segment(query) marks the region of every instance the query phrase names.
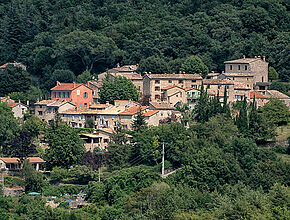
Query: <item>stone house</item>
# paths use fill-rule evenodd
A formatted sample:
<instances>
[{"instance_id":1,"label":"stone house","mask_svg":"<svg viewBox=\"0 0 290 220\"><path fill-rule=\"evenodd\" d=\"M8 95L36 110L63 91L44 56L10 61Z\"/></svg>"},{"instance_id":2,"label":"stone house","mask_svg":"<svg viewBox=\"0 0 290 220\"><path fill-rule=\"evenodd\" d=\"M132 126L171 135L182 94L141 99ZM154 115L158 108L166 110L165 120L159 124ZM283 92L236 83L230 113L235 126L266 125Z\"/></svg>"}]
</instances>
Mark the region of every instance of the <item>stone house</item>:
<instances>
[{"instance_id":1,"label":"stone house","mask_svg":"<svg viewBox=\"0 0 290 220\"><path fill-rule=\"evenodd\" d=\"M198 74L145 74L143 78L143 95L150 98L150 100L154 102L158 102L161 101L162 91L162 89L167 87L176 85L177 86L183 88L200 88L200 87L202 83L202 77Z\"/></svg>"},{"instance_id":2,"label":"stone house","mask_svg":"<svg viewBox=\"0 0 290 220\"><path fill-rule=\"evenodd\" d=\"M103 84L103 81L99 80L95 80L93 81L88 81L87 83L88 87L90 87L93 91L92 90L93 102L94 104L99 103L99 98L100 98L99 96L100 90Z\"/></svg>"},{"instance_id":3,"label":"stone house","mask_svg":"<svg viewBox=\"0 0 290 220\"><path fill-rule=\"evenodd\" d=\"M190 89L185 89L187 102L186 103L190 108L191 106L191 108L195 106L198 101L200 97L200 91L199 89L189 88Z\"/></svg>"},{"instance_id":4,"label":"stone house","mask_svg":"<svg viewBox=\"0 0 290 220\"><path fill-rule=\"evenodd\" d=\"M7 169L8 171L19 170L21 167L21 163L20 159L15 157L11 158L6 158L2 157L1 159L0 157L0 169ZM29 162L31 163L36 170L39 170L43 167L41 166L47 162L42 159L43 158L37 157L28 157Z\"/></svg>"},{"instance_id":5,"label":"stone house","mask_svg":"<svg viewBox=\"0 0 290 220\"><path fill-rule=\"evenodd\" d=\"M161 100L162 102L166 102L173 106L181 106L185 104L186 104L187 100L185 89L177 86L175 85L171 86L169 86L161 89Z\"/></svg>"},{"instance_id":6,"label":"stone house","mask_svg":"<svg viewBox=\"0 0 290 220\"><path fill-rule=\"evenodd\" d=\"M243 100L244 97L248 98L250 97L250 93L251 89L246 84L242 83L234 82L234 101L239 101Z\"/></svg>"},{"instance_id":7,"label":"stone house","mask_svg":"<svg viewBox=\"0 0 290 220\"><path fill-rule=\"evenodd\" d=\"M268 100L265 96L260 93L256 91L250 91L250 100L252 103L254 99L255 99L257 106L257 107L261 107L265 105L264 104L268 102Z\"/></svg>"},{"instance_id":8,"label":"stone house","mask_svg":"<svg viewBox=\"0 0 290 220\"><path fill-rule=\"evenodd\" d=\"M76 106L78 108L88 108L92 103L93 105L93 89L84 84L80 83L61 83L57 81L57 85L51 89L51 100L64 101L70 102Z\"/></svg>"},{"instance_id":9,"label":"stone house","mask_svg":"<svg viewBox=\"0 0 290 220\"><path fill-rule=\"evenodd\" d=\"M66 101L50 100L42 100L40 101L35 103L34 106L34 112L35 116L39 118L43 121L49 122L55 119L55 117L57 113L61 114L61 113L70 109L70 110L74 110L76 107L75 105Z\"/></svg>"},{"instance_id":10,"label":"stone house","mask_svg":"<svg viewBox=\"0 0 290 220\"><path fill-rule=\"evenodd\" d=\"M14 103L8 102L7 105L11 108L15 118L21 118L21 119L23 118L25 113L27 113L29 108L28 106L21 103Z\"/></svg>"},{"instance_id":11,"label":"stone house","mask_svg":"<svg viewBox=\"0 0 290 220\"><path fill-rule=\"evenodd\" d=\"M149 107L147 106L133 106L124 111L119 113L119 120L123 127L123 129L127 130L128 129L132 129L132 125L133 121L135 118L137 113L140 111L143 113L147 111L148 111Z\"/></svg>"},{"instance_id":12,"label":"stone house","mask_svg":"<svg viewBox=\"0 0 290 220\"><path fill-rule=\"evenodd\" d=\"M234 82L230 80L224 79L205 79L203 80L204 88L209 92L207 93L214 96L218 95L222 98L221 96L223 96L225 88L227 88L227 95L229 103L234 101Z\"/></svg>"},{"instance_id":13,"label":"stone house","mask_svg":"<svg viewBox=\"0 0 290 220\"><path fill-rule=\"evenodd\" d=\"M254 86L257 86L261 88L258 88L262 90L264 89L269 85L268 80L268 61L267 63L264 55L263 59L259 56L255 56L255 58L247 58L244 56L243 58L234 60L226 61L224 62L225 66L225 73L236 73L253 74L253 82Z\"/></svg>"}]
</instances>

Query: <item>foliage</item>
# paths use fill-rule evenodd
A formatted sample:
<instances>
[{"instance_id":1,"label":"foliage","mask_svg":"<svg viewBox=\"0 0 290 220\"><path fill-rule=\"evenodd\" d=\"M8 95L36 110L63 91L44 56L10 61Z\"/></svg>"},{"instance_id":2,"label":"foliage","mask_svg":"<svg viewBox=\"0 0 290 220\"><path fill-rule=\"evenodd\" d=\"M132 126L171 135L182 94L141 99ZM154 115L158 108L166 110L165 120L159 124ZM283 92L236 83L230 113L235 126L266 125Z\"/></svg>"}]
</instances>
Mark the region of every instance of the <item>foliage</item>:
<instances>
[{"instance_id":1,"label":"foliage","mask_svg":"<svg viewBox=\"0 0 290 220\"><path fill-rule=\"evenodd\" d=\"M73 128L68 125L64 123L61 123L55 126L51 126L48 130L46 134L46 139L49 145L49 148L45 150L47 162L48 160L52 166L56 166L69 167L76 164L80 163L82 158L85 151L84 143L80 138L77 133Z\"/></svg>"},{"instance_id":2,"label":"foliage","mask_svg":"<svg viewBox=\"0 0 290 220\"><path fill-rule=\"evenodd\" d=\"M102 103L106 103L104 102L108 101L112 104L114 100L128 100L130 99L136 101L139 99L139 94L136 88L132 82L124 77L115 77L114 80L108 79L105 80L101 89L100 90L100 102Z\"/></svg>"},{"instance_id":3,"label":"foliage","mask_svg":"<svg viewBox=\"0 0 290 220\"><path fill-rule=\"evenodd\" d=\"M193 74L198 73L196 74L201 74L204 79L206 75L207 75L209 71L208 68L198 56L191 56L187 58L181 66L180 71L189 74Z\"/></svg>"},{"instance_id":4,"label":"foliage","mask_svg":"<svg viewBox=\"0 0 290 220\"><path fill-rule=\"evenodd\" d=\"M140 108L135 117L132 123L132 129L138 132L139 131L140 131L147 128L147 123L145 119L145 115L144 117L142 110L141 112L141 108Z\"/></svg>"},{"instance_id":5,"label":"foliage","mask_svg":"<svg viewBox=\"0 0 290 220\"><path fill-rule=\"evenodd\" d=\"M1 81L0 82L0 96L4 96L12 92L24 92L28 90L30 85L30 80L28 72L19 67L16 67L12 65L8 65L5 69L1 69L0 74Z\"/></svg>"},{"instance_id":6,"label":"foliage","mask_svg":"<svg viewBox=\"0 0 290 220\"><path fill-rule=\"evenodd\" d=\"M8 107L6 103L0 103L0 146L3 148L0 150L5 151L4 147L8 144L9 144L11 140L12 140L19 128L18 120L14 118L12 110Z\"/></svg>"},{"instance_id":7,"label":"foliage","mask_svg":"<svg viewBox=\"0 0 290 220\"><path fill-rule=\"evenodd\" d=\"M151 56L147 58L141 60L137 71L142 73L142 75L146 74L163 74L168 72L168 66L166 62L163 58L156 56Z\"/></svg>"},{"instance_id":8,"label":"foliage","mask_svg":"<svg viewBox=\"0 0 290 220\"><path fill-rule=\"evenodd\" d=\"M274 80L276 80L280 77L279 76L277 72L273 67L269 67L268 73L268 77L271 82Z\"/></svg>"},{"instance_id":9,"label":"foliage","mask_svg":"<svg viewBox=\"0 0 290 220\"><path fill-rule=\"evenodd\" d=\"M271 84L269 89L273 90L277 90L289 96L288 90L289 92L290 88L290 82L281 82L275 81L277 82L272 82L272 84Z\"/></svg>"},{"instance_id":10,"label":"foliage","mask_svg":"<svg viewBox=\"0 0 290 220\"><path fill-rule=\"evenodd\" d=\"M247 135L249 131L248 113L247 102L247 101L246 97L244 97L241 108L240 109L239 113L236 117L236 118L235 122L241 134Z\"/></svg>"},{"instance_id":11,"label":"foliage","mask_svg":"<svg viewBox=\"0 0 290 220\"><path fill-rule=\"evenodd\" d=\"M86 84L88 81L92 80L92 76L89 71L84 71L82 74L78 75L76 80L78 83L82 83Z\"/></svg>"},{"instance_id":12,"label":"foliage","mask_svg":"<svg viewBox=\"0 0 290 220\"><path fill-rule=\"evenodd\" d=\"M262 111L266 118L270 119L270 122L276 125L281 126L279 125L284 125L288 123L290 117L290 113L289 109L284 102L278 99L270 99L270 101L265 104L262 108Z\"/></svg>"},{"instance_id":13,"label":"foliage","mask_svg":"<svg viewBox=\"0 0 290 220\"><path fill-rule=\"evenodd\" d=\"M31 163L27 160L25 160L21 172L23 177L25 181L25 192L42 192L42 188L46 185L43 175L34 169Z\"/></svg>"},{"instance_id":14,"label":"foliage","mask_svg":"<svg viewBox=\"0 0 290 220\"><path fill-rule=\"evenodd\" d=\"M23 129L29 132L29 134L33 137L37 137L41 134L44 134L46 129L47 129L47 123L32 115L29 115L29 117L25 116L28 118L24 121L22 128Z\"/></svg>"}]
</instances>

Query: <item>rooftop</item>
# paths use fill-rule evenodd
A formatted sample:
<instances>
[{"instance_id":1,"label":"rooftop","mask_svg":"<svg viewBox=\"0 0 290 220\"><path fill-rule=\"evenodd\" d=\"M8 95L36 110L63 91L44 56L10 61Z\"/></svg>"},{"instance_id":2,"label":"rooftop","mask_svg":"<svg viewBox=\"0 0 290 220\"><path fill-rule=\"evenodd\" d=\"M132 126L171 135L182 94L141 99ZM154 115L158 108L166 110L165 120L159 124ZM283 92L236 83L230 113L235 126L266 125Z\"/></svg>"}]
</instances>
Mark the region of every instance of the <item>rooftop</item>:
<instances>
[{"instance_id":1,"label":"rooftop","mask_svg":"<svg viewBox=\"0 0 290 220\"><path fill-rule=\"evenodd\" d=\"M286 99L290 99L290 97L276 90L266 90L265 97L267 98L271 98Z\"/></svg>"},{"instance_id":2,"label":"rooftop","mask_svg":"<svg viewBox=\"0 0 290 220\"><path fill-rule=\"evenodd\" d=\"M168 86L161 89L164 90L168 90L174 88L178 88L184 90L184 88L182 88L176 85L171 85L173 86Z\"/></svg>"},{"instance_id":3,"label":"rooftop","mask_svg":"<svg viewBox=\"0 0 290 220\"><path fill-rule=\"evenodd\" d=\"M142 115L146 117L149 117L159 112L159 110L150 110L148 111L143 114Z\"/></svg>"},{"instance_id":4,"label":"rooftop","mask_svg":"<svg viewBox=\"0 0 290 220\"><path fill-rule=\"evenodd\" d=\"M234 82L234 89L246 90L250 90L252 89L248 86L247 85L247 84L242 83Z\"/></svg>"},{"instance_id":5,"label":"rooftop","mask_svg":"<svg viewBox=\"0 0 290 220\"><path fill-rule=\"evenodd\" d=\"M167 103L163 102L150 102L150 106L151 105L155 108L161 110L173 110L176 108Z\"/></svg>"},{"instance_id":6,"label":"rooftop","mask_svg":"<svg viewBox=\"0 0 290 220\"><path fill-rule=\"evenodd\" d=\"M86 86L87 85L80 83L63 83L57 82L57 85L50 90L55 91L53 90L62 91L71 91L81 86L85 86L88 88L90 88L91 90L91 88Z\"/></svg>"},{"instance_id":7,"label":"rooftop","mask_svg":"<svg viewBox=\"0 0 290 220\"><path fill-rule=\"evenodd\" d=\"M262 57L248 58L244 58L246 57L239 59L237 59L223 62L226 64L227 63L248 63L246 64L250 63L255 62L263 59L260 58Z\"/></svg>"},{"instance_id":8,"label":"rooftop","mask_svg":"<svg viewBox=\"0 0 290 220\"><path fill-rule=\"evenodd\" d=\"M136 114L140 111L142 111L148 108L148 106L133 106L128 109L118 114L121 115L132 115Z\"/></svg>"},{"instance_id":9,"label":"rooftop","mask_svg":"<svg viewBox=\"0 0 290 220\"><path fill-rule=\"evenodd\" d=\"M258 99L263 99L267 98L260 93L256 91L251 91L250 94L250 99L253 99L254 97Z\"/></svg>"},{"instance_id":10,"label":"rooftop","mask_svg":"<svg viewBox=\"0 0 290 220\"><path fill-rule=\"evenodd\" d=\"M224 85L233 85L234 83L235 82L225 79L204 79L203 82L204 84L217 85L221 85L219 84Z\"/></svg>"},{"instance_id":11,"label":"rooftop","mask_svg":"<svg viewBox=\"0 0 290 220\"><path fill-rule=\"evenodd\" d=\"M202 78L199 74L195 73L196 74L149 74L145 75L152 79L197 79L202 80Z\"/></svg>"}]
</instances>

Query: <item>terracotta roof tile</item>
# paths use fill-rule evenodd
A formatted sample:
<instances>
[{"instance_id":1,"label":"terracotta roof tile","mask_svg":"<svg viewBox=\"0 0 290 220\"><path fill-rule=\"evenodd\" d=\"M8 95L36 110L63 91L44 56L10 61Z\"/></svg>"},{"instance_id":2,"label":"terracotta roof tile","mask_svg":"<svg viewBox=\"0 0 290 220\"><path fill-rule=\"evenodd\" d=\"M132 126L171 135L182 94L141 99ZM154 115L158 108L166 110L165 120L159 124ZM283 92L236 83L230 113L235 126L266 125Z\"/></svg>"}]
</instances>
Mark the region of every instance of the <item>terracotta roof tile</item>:
<instances>
[{"instance_id":1,"label":"terracotta roof tile","mask_svg":"<svg viewBox=\"0 0 290 220\"><path fill-rule=\"evenodd\" d=\"M148 108L148 106L133 106L128 109L118 114L121 115L133 115L139 113L137 112L141 110L142 111Z\"/></svg>"},{"instance_id":2,"label":"terracotta roof tile","mask_svg":"<svg viewBox=\"0 0 290 220\"><path fill-rule=\"evenodd\" d=\"M254 97L258 99L262 99L267 98L260 93L256 91L250 91L250 99L253 99Z\"/></svg>"},{"instance_id":3,"label":"terracotta roof tile","mask_svg":"<svg viewBox=\"0 0 290 220\"><path fill-rule=\"evenodd\" d=\"M28 157L29 162L32 163L44 163L47 162L42 159L43 158L37 157Z\"/></svg>"},{"instance_id":4,"label":"terracotta roof tile","mask_svg":"<svg viewBox=\"0 0 290 220\"><path fill-rule=\"evenodd\" d=\"M1 160L6 163L20 163L20 159L15 157L13 158L0 158L0 160Z\"/></svg>"},{"instance_id":5,"label":"terracotta roof tile","mask_svg":"<svg viewBox=\"0 0 290 220\"><path fill-rule=\"evenodd\" d=\"M150 102L150 103L154 108L158 109L162 110L160 109L167 110L173 110L176 108L172 106L167 103Z\"/></svg>"},{"instance_id":6,"label":"terracotta roof tile","mask_svg":"<svg viewBox=\"0 0 290 220\"><path fill-rule=\"evenodd\" d=\"M55 100L42 100L40 101L35 103L35 105L45 105L55 102Z\"/></svg>"},{"instance_id":7,"label":"terracotta roof tile","mask_svg":"<svg viewBox=\"0 0 290 220\"><path fill-rule=\"evenodd\" d=\"M149 117L159 112L159 110L148 110L150 111L146 112L143 114L142 115L146 117Z\"/></svg>"},{"instance_id":8,"label":"terracotta roof tile","mask_svg":"<svg viewBox=\"0 0 290 220\"><path fill-rule=\"evenodd\" d=\"M59 83L58 81L57 86L54 87L50 90L55 91L53 90L62 91L71 91L83 85L83 86L87 86L86 87L91 89L91 88L84 84L80 83Z\"/></svg>"}]
</instances>

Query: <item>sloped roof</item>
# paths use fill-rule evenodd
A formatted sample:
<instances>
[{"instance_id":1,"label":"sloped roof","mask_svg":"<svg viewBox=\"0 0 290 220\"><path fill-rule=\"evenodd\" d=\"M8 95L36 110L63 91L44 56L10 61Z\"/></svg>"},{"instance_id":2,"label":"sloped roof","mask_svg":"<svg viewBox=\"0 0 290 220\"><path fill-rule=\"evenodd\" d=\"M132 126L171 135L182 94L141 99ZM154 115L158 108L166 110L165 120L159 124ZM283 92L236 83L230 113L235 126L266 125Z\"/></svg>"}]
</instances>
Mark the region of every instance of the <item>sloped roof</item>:
<instances>
[{"instance_id":1,"label":"sloped roof","mask_svg":"<svg viewBox=\"0 0 290 220\"><path fill-rule=\"evenodd\" d=\"M63 83L57 82L57 85L54 87L50 89L53 91L71 91L81 86L84 86L92 90L93 89L84 84L80 83Z\"/></svg>"},{"instance_id":2,"label":"sloped roof","mask_svg":"<svg viewBox=\"0 0 290 220\"><path fill-rule=\"evenodd\" d=\"M222 73L222 75L234 77L236 76L237 77L254 77L254 74L250 73Z\"/></svg>"},{"instance_id":3,"label":"sloped roof","mask_svg":"<svg viewBox=\"0 0 290 220\"><path fill-rule=\"evenodd\" d=\"M170 85L172 86L168 86L161 89L162 90L168 90L176 87L177 88L184 90L185 90L185 89L176 85Z\"/></svg>"},{"instance_id":4,"label":"sloped roof","mask_svg":"<svg viewBox=\"0 0 290 220\"><path fill-rule=\"evenodd\" d=\"M26 107L29 107L27 105L20 103L12 103L10 102L5 104L9 105L8 106L12 108L18 106L18 105L22 105Z\"/></svg>"},{"instance_id":5,"label":"sloped roof","mask_svg":"<svg viewBox=\"0 0 290 220\"><path fill-rule=\"evenodd\" d=\"M47 105L47 104L55 102L55 100L42 100L40 101L35 103L35 105Z\"/></svg>"},{"instance_id":6,"label":"sloped roof","mask_svg":"<svg viewBox=\"0 0 290 220\"><path fill-rule=\"evenodd\" d=\"M221 85L219 84L226 85L233 85L234 83L235 82L225 79L204 79L203 82L204 84L217 85Z\"/></svg>"},{"instance_id":7,"label":"sloped roof","mask_svg":"<svg viewBox=\"0 0 290 220\"><path fill-rule=\"evenodd\" d=\"M150 102L150 106L151 104L154 108L162 110L162 109L165 110L172 110L176 108L167 103L161 102L162 103L156 102Z\"/></svg>"},{"instance_id":8,"label":"sloped roof","mask_svg":"<svg viewBox=\"0 0 290 220\"><path fill-rule=\"evenodd\" d=\"M250 99L253 99L254 97L258 99L262 99L267 98L260 93L256 91L250 91Z\"/></svg>"},{"instance_id":9,"label":"sloped roof","mask_svg":"<svg viewBox=\"0 0 290 220\"><path fill-rule=\"evenodd\" d=\"M270 98L286 99L290 99L290 97L276 90L267 90L265 96L265 97Z\"/></svg>"},{"instance_id":10,"label":"sloped roof","mask_svg":"<svg viewBox=\"0 0 290 220\"><path fill-rule=\"evenodd\" d=\"M146 117L149 117L159 112L159 110L150 110L148 111L143 114L142 115Z\"/></svg>"},{"instance_id":11,"label":"sloped roof","mask_svg":"<svg viewBox=\"0 0 290 220\"><path fill-rule=\"evenodd\" d=\"M251 88L246 85L247 84L235 82L234 85L234 89L249 90L251 90Z\"/></svg>"},{"instance_id":12,"label":"sloped roof","mask_svg":"<svg viewBox=\"0 0 290 220\"><path fill-rule=\"evenodd\" d=\"M121 115L132 115L137 114L140 110L142 111L148 108L148 106L133 106L128 109L118 114Z\"/></svg>"},{"instance_id":13,"label":"sloped roof","mask_svg":"<svg viewBox=\"0 0 290 220\"><path fill-rule=\"evenodd\" d=\"M20 159L15 157L11 158L3 158L5 157L1 158L0 159L1 160L5 163L17 163L15 164L20 163Z\"/></svg>"},{"instance_id":14,"label":"sloped roof","mask_svg":"<svg viewBox=\"0 0 290 220\"><path fill-rule=\"evenodd\" d=\"M93 109L96 108L106 108L107 105L105 104L94 104L89 107Z\"/></svg>"},{"instance_id":15,"label":"sloped roof","mask_svg":"<svg viewBox=\"0 0 290 220\"><path fill-rule=\"evenodd\" d=\"M262 60L262 59L258 57L256 58L245 58L237 59L223 62L226 63L251 63L257 61Z\"/></svg>"},{"instance_id":16,"label":"sloped roof","mask_svg":"<svg viewBox=\"0 0 290 220\"><path fill-rule=\"evenodd\" d=\"M43 158L37 157L28 157L29 162L32 163L44 163L47 162L42 159Z\"/></svg>"},{"instance_id":17,"label":"sloped roof","mask_svg":"<svg viewBox=\"0 0 290 220\"><path fill-rule=\"evenodd\" d=\"M199 74L195 73L196 74L151 74L145 75L152 79L181 79L179 80L184 79L198 79L202 80L202 78Z\"/></svg>"}]
</instances>

